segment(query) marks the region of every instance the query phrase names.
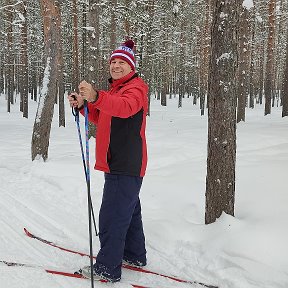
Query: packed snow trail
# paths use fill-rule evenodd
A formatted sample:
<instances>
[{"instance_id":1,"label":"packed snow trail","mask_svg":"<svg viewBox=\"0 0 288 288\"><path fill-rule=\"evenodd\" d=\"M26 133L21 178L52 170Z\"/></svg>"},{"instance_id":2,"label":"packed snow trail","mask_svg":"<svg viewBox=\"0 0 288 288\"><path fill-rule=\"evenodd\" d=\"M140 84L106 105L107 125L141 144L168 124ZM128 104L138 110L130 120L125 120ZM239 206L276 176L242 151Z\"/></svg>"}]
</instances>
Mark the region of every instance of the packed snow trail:
<instances>
[{"instance_id":1,"label":"packed snow trail","mask_svg":"<svg viewBox=\"0 0 288 288\"><path fill-rule=\"evenodd\" d=\"M180 277L166 275L161 273L149 270L145 268L140 268L128 265L129 264L122 264L122 268L130 270L141 273L154 275L169 279L178 282L183 283L194 284L198 284L204 287L213 288L217 288L216 286L210 285L195 281L191 281L178 278ZM70 249L56 244L49 240L47 240L35 235L30 232L25 228L24 229L25 234L29 237L37 240L43 243L69 253L76 254L82 256L91 257L88 254ZM93 256L94 260L95 259L97 257Z\"/></svg>"}]
</instances>

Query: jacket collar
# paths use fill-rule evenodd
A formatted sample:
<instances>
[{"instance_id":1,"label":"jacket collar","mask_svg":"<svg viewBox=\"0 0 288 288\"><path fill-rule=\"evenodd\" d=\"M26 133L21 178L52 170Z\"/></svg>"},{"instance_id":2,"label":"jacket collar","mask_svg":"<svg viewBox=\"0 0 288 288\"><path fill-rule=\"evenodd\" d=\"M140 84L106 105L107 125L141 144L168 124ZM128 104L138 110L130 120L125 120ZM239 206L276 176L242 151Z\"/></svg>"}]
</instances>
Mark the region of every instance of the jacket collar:
<instances>
[{"instance_id":1,"label":"jacket collar","mask_svg":"<svg viewBox=\"0 0 288 288\"><path fill-rule=\"evenodd\" d=\"M119 79L115 80L111 79L113 78L109 78L109 80L108 80L111 85L111 87L115 87L120 85L123 84L124 84L129 81L136 77L138 77L138 74L134 72L136 71L131 71L130 73L123 77Z\"/></svg>"}]
</instances>

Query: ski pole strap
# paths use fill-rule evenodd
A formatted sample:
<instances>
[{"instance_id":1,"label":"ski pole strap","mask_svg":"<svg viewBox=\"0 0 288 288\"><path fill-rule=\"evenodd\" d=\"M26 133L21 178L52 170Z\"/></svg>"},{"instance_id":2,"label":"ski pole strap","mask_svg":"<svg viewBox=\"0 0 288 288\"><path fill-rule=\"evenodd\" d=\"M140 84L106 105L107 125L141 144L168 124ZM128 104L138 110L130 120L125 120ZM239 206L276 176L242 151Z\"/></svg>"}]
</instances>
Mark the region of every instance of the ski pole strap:
<instances>
[{"instance_id":1,"label":"ski pole strap","mask_svg":"<svg viewBox=\"0 0 288 288\"><path fill-rule=\"evenodd\" d=\"M75 120L77 125L78 135L80 146L82 159L83 165L85 176L86 182L87 180L87 171L86 167L84 151L82 139L80 127L79 114L78 112L78 116L76 113Z\"/></svg>"},{"instance_id":2,"label":"ski pole strap","mask_svg":"<svg viewBox=\"0 0 288 288\"><path fill-rule=\"evenodd\" d=\"M79 115L79 111L78 108L76 108L72 107L72 114L75 118L75 122L76 121L76 117L80 116Z\"/></svg>"}]
</instances>

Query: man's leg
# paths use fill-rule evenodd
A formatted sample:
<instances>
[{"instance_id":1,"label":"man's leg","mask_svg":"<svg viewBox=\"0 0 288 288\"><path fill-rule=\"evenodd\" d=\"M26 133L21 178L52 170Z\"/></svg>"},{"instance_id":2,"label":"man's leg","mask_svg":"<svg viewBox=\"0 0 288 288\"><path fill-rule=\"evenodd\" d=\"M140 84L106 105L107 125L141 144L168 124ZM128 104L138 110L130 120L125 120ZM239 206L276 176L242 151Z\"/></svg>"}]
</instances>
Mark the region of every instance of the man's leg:
<instances>
[{"instance_id":1,"label":"man's leg","mask_svg":"<svg viewBox=\"0 0 288 288\"><path fill-rule=\"evenodd\" d=\"M143 228L141 210L141 206L139 198L138 199L130 224L126 237L124 255L124 260L125 260L139 266L145 266L146 264L146 259L145 238Z\"/></svg>"},{"instance_id":2,"label":"man's leg","mask_svg":"<svg viewBox=\"0 0 288 288\"><path fill-rule=\"evenodd\" d=\"M102 202L99 215L99 236L101 247L96 259L96 263L94 265L95 272L114 281L121 279L121 267L124 251L126 235L136 206L138 201L138 197L143 179L139 177L110 174L105 174L105 181Z\"/></svg>"}]
</instances>

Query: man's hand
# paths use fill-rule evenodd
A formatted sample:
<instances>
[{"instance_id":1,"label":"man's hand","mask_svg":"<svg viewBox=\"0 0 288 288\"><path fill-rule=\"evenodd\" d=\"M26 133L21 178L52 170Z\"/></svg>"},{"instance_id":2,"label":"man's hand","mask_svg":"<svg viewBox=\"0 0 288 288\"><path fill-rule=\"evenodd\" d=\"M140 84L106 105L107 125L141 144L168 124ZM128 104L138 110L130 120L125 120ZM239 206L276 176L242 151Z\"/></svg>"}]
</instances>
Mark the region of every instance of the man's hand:
<instances>
[{"instance_id":1,"label":"man's hand","mask_svg":"<svg viewBox=\"0 0 288 288\"><path fill-rule=\"evenodd\" d=\"M94 90L92 85L84 80L84 81L81 82L78 87L79 89L80 95L89 102L93 102L97 100L97 91Z\"/></svg>"},{"instance_id":2,"label":"man's hand","mask_svg":"<svg viewBox=\"0 0 288 288\"><path fill-rule=\"evenodd\" d=\"M68 94L68 99L71 107L76 108L81 108L84 104L84 100L82 96L77 94L76 92L72 92L69 96Z\"/></svg>"}]
</instances>

